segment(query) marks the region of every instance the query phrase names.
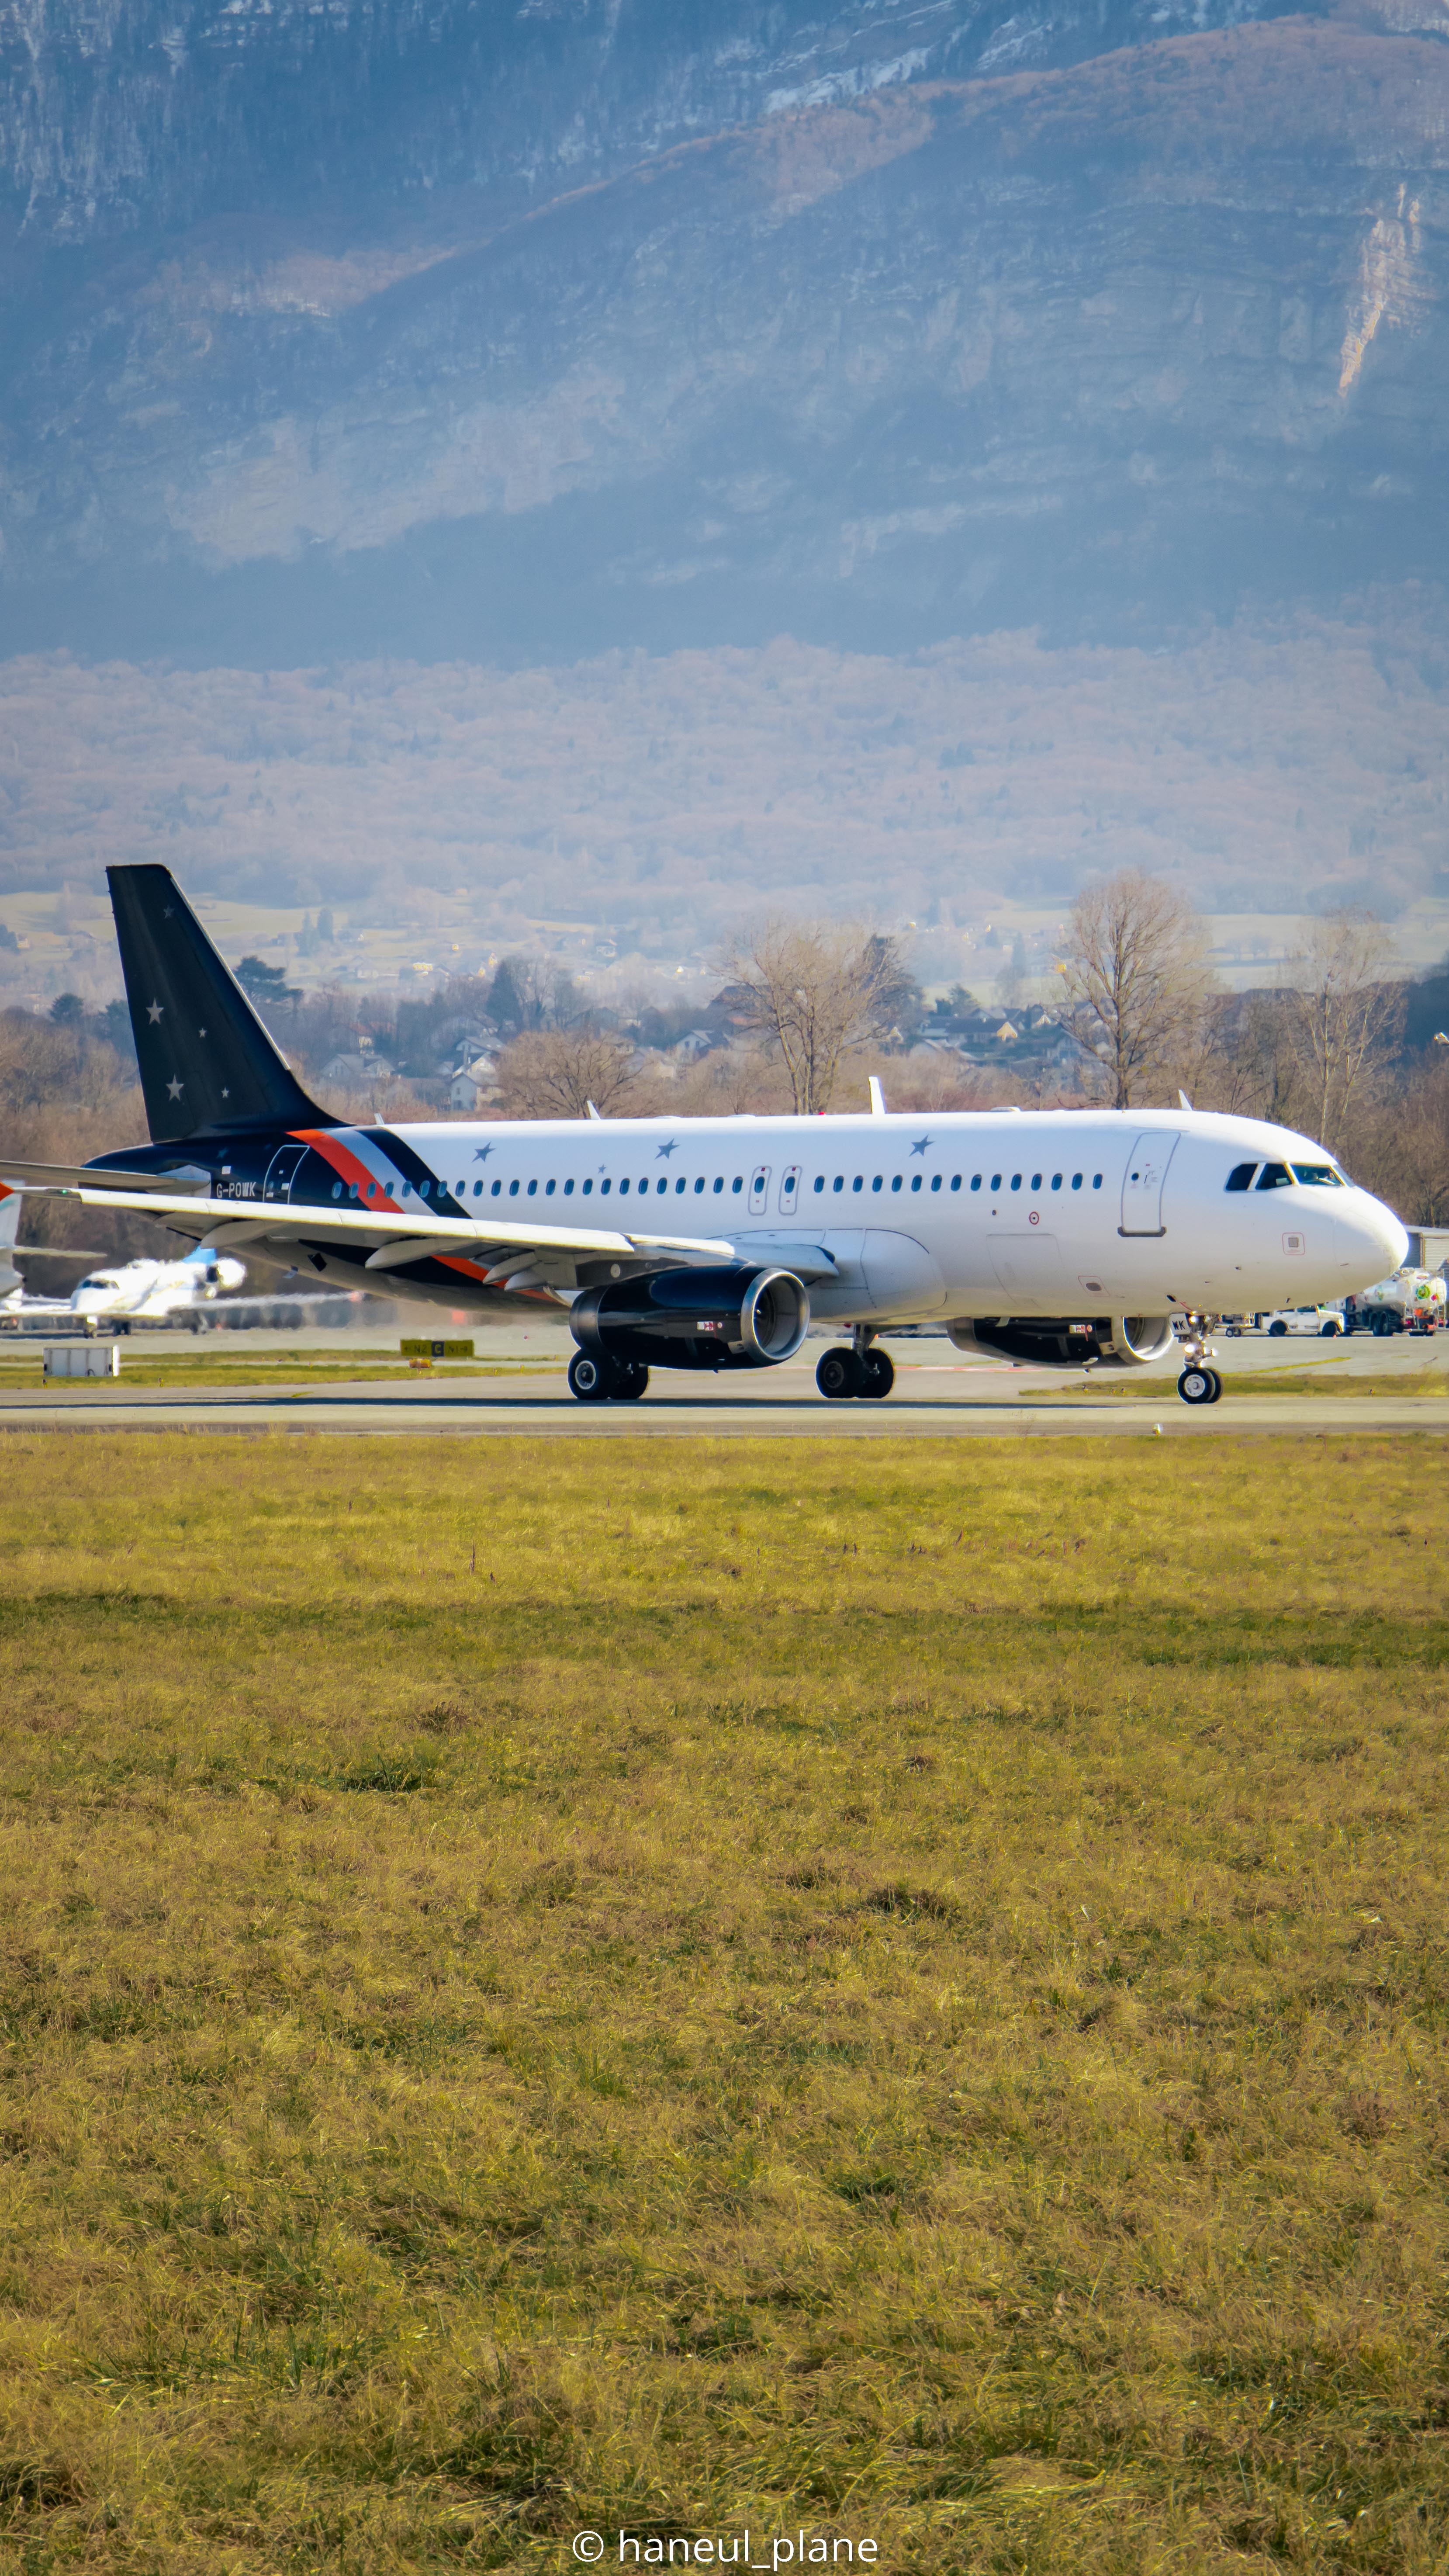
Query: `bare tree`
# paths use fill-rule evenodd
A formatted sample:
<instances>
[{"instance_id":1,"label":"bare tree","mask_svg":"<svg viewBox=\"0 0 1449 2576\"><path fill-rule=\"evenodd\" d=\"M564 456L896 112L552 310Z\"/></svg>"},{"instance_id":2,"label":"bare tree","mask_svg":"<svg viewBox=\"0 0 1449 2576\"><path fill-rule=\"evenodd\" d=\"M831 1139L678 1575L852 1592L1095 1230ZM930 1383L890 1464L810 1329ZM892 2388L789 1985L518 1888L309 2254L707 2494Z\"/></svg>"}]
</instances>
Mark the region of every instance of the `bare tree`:
<instances>
[{"instance_id":1,"label":"bare tree","mask_svg":"<svg viewBox=\"0 0 1449 2576\"><path fill-rule=\"evenodd\" d=\"M637 1083L634 1051L625 1039L582 1022L563 1030L530 1032L519 1037L501 1054L498 1066L504 1113L508 1117L577 1118L585 1116L591 1104L603 1115L623 1105Z\"/></svg>"},{"instance_id":2,"label":"bare tree","mask_svg":"<svg viewBox=\"0 0 1449 2576\"><path fill-rule=\"evenodd\" d=\"M1315 922L1293 984L1285 998L1288 1021L1317 1140L1335 1151L1377 1054L1393 1034L1403 1008L1402 990L1387 981L1393 945L1383 925L1368 915L1344 910Z\"/></svg>"},{"instance_id":3,"label":"bare tree","mask_svg":"<svg viewBox=\"0 0 1449 2576\"><path fill-rule=\"evenodd\" d=\"M910 984L893 941L848 925L774 918L732 943L722 960L744 1023L759 1030L784 1065L797 1114L811 1114L829 1108L845 1057L874 1031Z\"/></svg>"},{"instance_id":4,"label":"bare tree","mask_svg":"<svg viewBox=\"0 0 1449 2576\"><path fill-rule=\"evenodd\" d=\"M1069 1023L1080 1044L1102 1070L1115 1107L1132 1107L1147 1091L1164 1086L1192 1050L1213 988L1204 925L1169 887L1135 869L1125 869L1079 896L1071 912L1069 934L1059 966L1065 981Z\"/></svg>"}]
</instances>

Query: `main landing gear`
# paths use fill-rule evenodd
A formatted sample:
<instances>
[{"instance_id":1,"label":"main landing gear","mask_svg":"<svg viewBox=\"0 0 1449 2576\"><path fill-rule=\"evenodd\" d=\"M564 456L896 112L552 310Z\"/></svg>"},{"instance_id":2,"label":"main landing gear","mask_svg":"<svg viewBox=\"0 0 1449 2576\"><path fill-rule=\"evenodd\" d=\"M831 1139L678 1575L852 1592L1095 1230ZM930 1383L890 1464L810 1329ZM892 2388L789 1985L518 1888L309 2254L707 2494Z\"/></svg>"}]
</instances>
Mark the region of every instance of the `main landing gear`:
<instances>
[{"instance_id":1,"label":"main landing gear","mask_svg":"<svg viewBox=\"0 0 1449 2576\"><path fill-rule=\"evenodd\" d=\"M645 1394L649 1381L649 1369L640 1362L622 1361L580 1350L575 1353L568 1370L568 1381L572 1394L582 1402L637 1401Z\"/></svg>"},{"instance_id":2,"label":"main landing gear","mask_svg":"<svg viewBox=\"0 0 1449 2576\"><path fill-rule=\"evenodd\" d=\"M816 1368L817 1389L829 1400L883 1399L890 1394L894 1381L894 1367L887 1353L873 1347L868 1332L858 1332L852 1347L836 1346L823 1355Z\"/></svg>"},{"instance_id":3,"label":"main landing gear","mask_svg":"<svg viewBox=\"0 0 1449 2576\"><path fill-rule=\"evenodd\" d=\"M1185 1362L1177 1382L1177 1390L1181 1399L1189 1405L1214 1405L1222 1395L1222 1376L1207 1363L1214 1354L1206 1338L1210 1319L1205 1315L1190 1313L1184 1319L1185 1327L1180 1338Z\"/></svg>"}]
</instances>

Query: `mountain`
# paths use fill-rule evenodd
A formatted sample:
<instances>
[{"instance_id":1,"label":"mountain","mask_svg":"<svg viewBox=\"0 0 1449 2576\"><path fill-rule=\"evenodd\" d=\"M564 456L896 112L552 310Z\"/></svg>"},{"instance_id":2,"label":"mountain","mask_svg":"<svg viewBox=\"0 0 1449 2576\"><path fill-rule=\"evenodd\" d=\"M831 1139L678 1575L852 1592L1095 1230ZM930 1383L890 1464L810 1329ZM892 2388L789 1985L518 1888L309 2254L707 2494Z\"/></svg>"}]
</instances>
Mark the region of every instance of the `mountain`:
<instances>
[{"instance_id":1,"label":"mountain","mask_svg":"<svg viewBox=\"0 0 1449 2576\"><path fill-rule=\"evenodd\" d=\"M1449 576L1444 230L1449 9L1244 19L1241 9L884 7L535 0L519 9L288 0L109 1L82 14L56 0L16 0L0 15L5 226L0 376L0 645L290 665L347 653L538 660L613 646L754 643L780 632L874 652L1007 625L1147 641L1253 601L1331 602L1366 584Z\"/></svg>"}]
</instances>

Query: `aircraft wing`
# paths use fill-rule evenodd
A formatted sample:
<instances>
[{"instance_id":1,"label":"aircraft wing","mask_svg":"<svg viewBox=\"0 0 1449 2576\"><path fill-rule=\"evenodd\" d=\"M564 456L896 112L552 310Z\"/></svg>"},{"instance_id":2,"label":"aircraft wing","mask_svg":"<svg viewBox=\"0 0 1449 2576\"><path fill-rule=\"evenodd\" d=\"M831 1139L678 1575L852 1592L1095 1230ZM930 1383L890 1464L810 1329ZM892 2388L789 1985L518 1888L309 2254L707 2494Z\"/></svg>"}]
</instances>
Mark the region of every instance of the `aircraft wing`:
<instances>
[{"instance_id":1,"label":"aircraft wing","mask_svg":"<svg viewBox=\"0 0 1449 2576\"><path fill-rule=\"evenodd\" d=\"M737 1257L731 1239L548 1225L520 1216L459 1219L356 1205L309 1207L278 1201L217 1199L187 1192L164 1193L153 1189L146 1192L146 1212L221 1252L248 1242L327 1245L363 1258L368 1267L384 1271L429 1257L464 1258L473 1251L493 1267L511 1251L577 1258L725 1262ZM19 1180L22 1190L63 1197L93 1208L136 1208L131 1186L99 1186L102 1174L63 1180Z\"/></svg>"},{"instance_id":2,"label":"aircraft wing","mask_svg":"<svg viewBox=\"0 0 1449 2576\"><path fill-rule=\"evenodd\" d=\"M145 1212L219 1253L252 1244L334 1246L341 1253L360 1254L368 1270L384 1273L430 1257L466 1262L473 1254L495 1280L524 1254L562 1262L601 1258L646 1264L764 1262L788 1268L807 1281L837 1276L837 1264L823 1246L768 1230L704 1237L622 1228L593 1230L540 1222L513 1210L506 1216L450 1217L354 1204L316 1206L209 1197L184 1184L179 1190L157 1186L155 1175L115 1175L73 1167L34 1165L7 1165L21 1191L70 1198L88 1207L136 1209L135 1179L143 1181Z\"/></svg>"}]
</instances>

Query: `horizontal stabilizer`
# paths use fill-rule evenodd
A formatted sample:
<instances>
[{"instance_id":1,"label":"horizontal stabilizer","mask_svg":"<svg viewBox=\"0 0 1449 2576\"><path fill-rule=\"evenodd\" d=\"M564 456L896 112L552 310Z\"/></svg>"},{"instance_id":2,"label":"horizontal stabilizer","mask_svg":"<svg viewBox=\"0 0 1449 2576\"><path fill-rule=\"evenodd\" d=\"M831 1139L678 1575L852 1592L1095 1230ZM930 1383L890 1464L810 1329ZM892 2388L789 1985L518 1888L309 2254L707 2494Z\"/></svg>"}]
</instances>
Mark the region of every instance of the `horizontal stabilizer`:
<instances>
[{"instance_id":1,"label":"horizontal stabilizer","mask_svg":"<svg viewBox=\"0 0 1449 2576\"><path fill-rule=\"evenodd\" d=\"M107 1168L103 1163L83 1166L8 1159L0 1155L0 1181L17 1190L68 1188L78 1186L99 1187L143 1194L160 1194L172 1198L193 1188L204 1197L211 1186L211 1175L198 1167L159 1173Z\"/></svg>"}]
</instances>

